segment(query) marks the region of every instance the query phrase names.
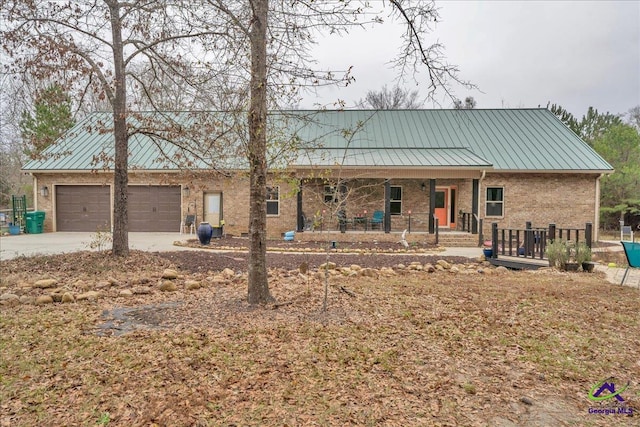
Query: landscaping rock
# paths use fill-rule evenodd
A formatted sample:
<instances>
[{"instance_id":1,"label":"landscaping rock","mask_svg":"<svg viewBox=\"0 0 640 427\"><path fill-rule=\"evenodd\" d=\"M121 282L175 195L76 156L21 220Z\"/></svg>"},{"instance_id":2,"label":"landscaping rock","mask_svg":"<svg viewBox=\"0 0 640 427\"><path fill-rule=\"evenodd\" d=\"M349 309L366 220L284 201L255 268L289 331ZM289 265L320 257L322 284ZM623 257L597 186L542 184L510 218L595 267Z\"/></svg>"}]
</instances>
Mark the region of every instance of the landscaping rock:
<instances>
[{"instance_id":1,"label":"landscaping rock","mask_svg":"<svg viewBox=\"0 0 640 427\"><path fill-rule=\"evenodd\" d=\"M227 283L227 279L222 275L215 275L212 280L213 283L216 284L225 284Z\"/></svg>"},{"instance_id":2,"label":"landscaping rock","mask_svg":"<svg viewBox=\"0 0 640 427\"><path fill-rule=\"evenodd\" d=\"M451 268L451 264L444 260L441 259L437 261L436 264L440 266L444 269L447 270Z\"/></svg>"},{"instance_id":3,"label":"landscaping rock","mask_svg":"<svg viewBox=\"0 0 640 427\"><path fill-rule=\"evenodd\" d=\"M509 271L506 267L502 266L498 266L495 270L495 272L501 274L505 274L509 272Z\"/></svg>"},{"instance_id":4,"label":"landscaping rock","mask_svg":"<svg viewBox=\"0 0 640 427\"><path fill-rule=\"evenodd\" d=\"M161 283L160 288L160 290L164 292L173 292L177 290L177 286L173 281L169 280L165 280Z\"/></svg>"},{"instance_id":5,"label":"landscaping rock","mask_svg":"<svg viewBox=\"0 0 640 427\"><path fill-rule=\"evenodd\" d=\"M71 292L64 292L66 293L62 294L61 301L63 303L68 303L75 302L75 298Z\"/></svg>"},{"instance_id":6,"label":"landscaping rock","mask_svg":"<svg viewBox=\"0 0 640 427\"><path fill-rule=\"evenodd\" d=\"M162 278L162 279L166 279L171 280L177 279L178 275L178 273L176 270L172 269L166 269L163 271Z\"/></svg>"},{"instance_id":7,"label":"landscaping rock","mask_svg":"<svg viewBox=\"0 0 640 427\"><path fill-rule=\"evenodd\" d=\"M223 277L226 279L231 279L235 276L235 272L231 269L229 268L225 268L222 272Z\"/></svg>"},{"instance_id":8,"label":"landscaping rock","mask_svg":"<svg viewBox=\"0 0 640 427\"><path fill-rule=\"evenodd\" d=\"M30 305L35 303L35 298L31 296L26 295L22 295L19 299L21 304Z\"/></svg>"},{"instance_id":9,"label":"landscaping rock","mask_svg":"<svg viewBox=\"0 0 640 427\"><path fill-rule=\"evenodd\" d=\"M327 270L332 270L336 269L337 266L336 263L332 262L328 262L321 264L319 267L320 270L329 269Z\"/></svg>"},{"instance_id":10,"label":"landscaping rock","mask_svg":"<svg viewBox=\"0 0 640 427\"><path fill-rule=\"evenodd\" d=\"M137 286L132 289L132 293L138 295L144 295L149 294L153 291L152 290L150 287L146 286Z\"/></svg>"},{"instance_id":11,"label":"landscaping rock","mask_svg":"<svg viewBox=\"0 0 640 427\"><path fill-rule=\"evenodd\" d=\"M185 286L187 290L196 290L201 288L202 287L200 283L200 282L192 280L188 280L185 282Z\"/></svg>"},{"instance_id":12,"label":"landscaping rock","mask_svg":"<svg viewBox=\"0 0 640 427\"><path fill-rule=\"evenodd\" d=\"M40 305L51 304L54 302L53 298L49 295L41 295L36 298L35 303L36 305Z\"/></svg>"},{"instance_id":13,"label":"landscaping rock","mask_svg":"<svg viewBox=\"0 0 640 427\"><path fill-rule=\"evenodd\" d=\"M51 288L57 285L58 281L55 279L43 279L36 281L32 287L44 289Z\"/></svg>"},{"instance_id":14,"label":"landscaping rock","mask_svg":"<svg viewBox=\"0 0 640 427\"><path fill-rule=\"evenodd\" d=\"M1 295L0 296L0 305L11 307L12 306L20 305L20 298L18 295L9 293L5 293Z\"/></svg>"},{"instance_id":15,"label":"landscaping rock","mask_svg":"<svg viewBox=\"0 0 640 427\"><path fill-rule=\"evenodd\" d=\"M74 287L81 291L85 292L90 290L90 285L88 284L82 280L78 280L74 283Z\"/></svg>"},{"instance_id":16,"label":"landscaping rock","mask_svg":"<svg viewBox=\"0 0 640 427\"><path fill-rule=\"evenodd\" d=\"M130 297L134 295L133 291L128 289L123 289L125 290L121 290L118 295L122 297Z\"/></svg>"},{"instance_id":17,"label":"landscaping rock","mask_svg":"<svg viewBox=\"0 0 640 427\"><path fill-rule=\"evenodd\" d=\"M423 269L429 273L433 273L437 270L436 269L432 264L426 264Z\"/></svg>"},{"instance_id":18,"label":"landscaping rock","mask_svg":"<svg viewBox=\"0 0 640 427\"><path fill-rule=\"evenodd\" d=\"M88 300L91 301L96 300L100 297L100 293L96 291L90 291L83 293L76 296L76 301Z\"/></svg>"}]
</instances>

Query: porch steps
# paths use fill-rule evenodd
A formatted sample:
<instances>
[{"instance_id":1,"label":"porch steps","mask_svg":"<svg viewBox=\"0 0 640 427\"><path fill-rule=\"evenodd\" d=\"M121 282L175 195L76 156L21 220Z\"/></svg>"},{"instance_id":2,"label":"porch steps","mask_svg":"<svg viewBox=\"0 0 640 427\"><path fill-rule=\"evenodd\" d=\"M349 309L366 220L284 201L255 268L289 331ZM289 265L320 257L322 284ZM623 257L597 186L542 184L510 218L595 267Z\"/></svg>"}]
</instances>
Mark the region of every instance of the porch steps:
<instances>
[{"instance_id":1,"label":"porch steps","mask_svg":"<svg viewBox=\"0 0 640 427\"><path fill-rule=\"evenodd\" d=\"M478 234L462 233L439 232L439 245L446 247L478 247Z\"/></svg>"}]
</instances>

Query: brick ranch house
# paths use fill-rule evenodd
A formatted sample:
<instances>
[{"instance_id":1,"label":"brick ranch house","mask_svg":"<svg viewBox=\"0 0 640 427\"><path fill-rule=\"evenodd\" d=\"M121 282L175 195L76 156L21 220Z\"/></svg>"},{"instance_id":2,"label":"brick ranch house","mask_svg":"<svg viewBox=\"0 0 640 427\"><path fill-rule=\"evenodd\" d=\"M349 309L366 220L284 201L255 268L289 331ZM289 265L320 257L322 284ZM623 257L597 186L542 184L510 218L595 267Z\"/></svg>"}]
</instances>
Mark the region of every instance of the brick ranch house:
<instances>
[{"instance_id":1,"label":"brick ranch house","mask_svg":"<svg viewBox=\"0 0 640 427\"><path fill-rule=\"evenodd\" d=\"M342 217L345 230L379 234L404 231L433 233L437 222L439 231L462 230L477 233L480 218L486 237L493 221L506 228L524 227L526 220L538 227L553 223L566 227L583 227L587 221L598 225L601 175L613 172L609 164L546 109L482 109L474 110L393 110L291 111L277 133L282 140L295 138L300 149L282 161L268 179L267 235L279 238L284 231L339 230ZM216 225L223 219L226 234L241 235L249 230L249 192L246 164L238 161L223 166L224 173L213 173L194 160L189 171L160 158L170 150L140 133L130 138L129 231L177 232L187 216ZM106 125L99 131L95 123L109 123L109 113L95 113L85 118L45 152L42 159L30 161L22 169L33 176L35 208L46 212L45 231L94 231L112 226L113 173L103 163L113 151L113 137ZM281 121L281 112L270 114L270 124ZM381 222L372 221L374 211L383 211Z\"/></svg>"}]
</instances>

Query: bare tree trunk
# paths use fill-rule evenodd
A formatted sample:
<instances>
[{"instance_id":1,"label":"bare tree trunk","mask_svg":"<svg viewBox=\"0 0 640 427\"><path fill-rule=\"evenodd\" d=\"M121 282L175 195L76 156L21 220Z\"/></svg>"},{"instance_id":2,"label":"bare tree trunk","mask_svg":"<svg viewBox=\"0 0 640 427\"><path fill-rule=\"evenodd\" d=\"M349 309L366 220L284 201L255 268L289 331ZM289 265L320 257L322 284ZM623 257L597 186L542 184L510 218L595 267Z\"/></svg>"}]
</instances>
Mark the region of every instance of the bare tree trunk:
<instances>
[{"instance_id":1,"label":"bare tree trunk","mask_svg":"<svg viewBox=\"0 0 640 427\"><path fill-rule=\"evenodd\" d=\"M114 195L113 256L128 256L129 252L128 237L128 208L127 204L128 174L128 137L126 119L126 95L125 74L124 55L121 29L120 6L117 1L107 1L110 10L113 44L115 83L113 110L115 147L114 170Z\"/></svg>"},{"instance_id":2,"label":"bare tree trunk","mask_svg":"<svg viewBox=\"0 0 640 427\"><path fill-rule=\"evenodd\" d=\"M250 242L248 273L248 303L253 304L266 303L274 301L269 291L266 263L266 180L267 176L266 147L267 91L266 36L268 9L268 0L251 0L253 15L249 37L251 45L251 93L250 108L248 117L249 135L248 157L250 168L250 224L249 228Z\"/></svg>"}]
</instances>

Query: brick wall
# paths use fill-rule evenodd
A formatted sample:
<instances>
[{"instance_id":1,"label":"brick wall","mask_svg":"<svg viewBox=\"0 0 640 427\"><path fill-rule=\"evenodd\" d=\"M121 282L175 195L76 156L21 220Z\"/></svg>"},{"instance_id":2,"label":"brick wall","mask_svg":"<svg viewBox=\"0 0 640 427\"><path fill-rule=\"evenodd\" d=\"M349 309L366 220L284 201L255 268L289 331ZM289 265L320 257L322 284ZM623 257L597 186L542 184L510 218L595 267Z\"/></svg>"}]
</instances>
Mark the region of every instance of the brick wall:
<instances>
[{"instance_id":1,"label":"brick wall","mask_svg":"<svg viewBox=\"0 0 640 427\"><path fill-rule=\"evenodd\" d=\"M572 227L583 227L586 222L593 222L595 213L595 175L574 174L489 174L481 181L479 208L481 218L485 216L486 187L495 186L504 187L504 216L499 218L484 218L484 232L488 237L492 221L503 227L524 227L525 221L532 221L534 226L545 226L553 222L559 226ZM237 236L249 231L249 181L245 173L228 177L212 174L131 173L130 184L163 185L181 185L189 187L189 195L182 194L182 215L195 212L200 222L204 217L203 205L205 192L222 192L222 209L226 232ZM391 181L391 185L403 186L403 215L392 216L392 230L403 229L407 223L407 211L412 210L412 229L418 231L427 228L429 205L429 179L397 179ZM53 196L56 185L91 184L112 186L113 177L111 173L67 173L63 174L37 174L37 189L46 185L49 189L49 197L44 197L37 191L36 203L37 209L46 211L45 232L53 231ZM363 214L366 209L369 219L374 210L384 210L384 179L357 179L349 182L346 191L346 212L349 217ZM297 229L297 201L296 190L288 180L271 177L268 185L276 185L280 187L279 215L267 216L267 232L269 237L279 237L283 232ZM324 202L324 181L317 179L303 182L303 210L308 217L323 216L325 228L335 229L337 224L336 216L337 204ZM457 186L456 211L471 212L472 179L437 179L436 186Z\"/></svg>"},{"instance_id":2,"label":"brick wall","mask_svg":"<svg viewBox=\"0 0 640 427\"><path fill-rule=\"evenodd\" d=\"M204 193L222 193L222 215L225 222L225 232L236 235L249 232L249 181L245 174L238 174L231 177L227 177L215 174L191 174L187 175L166 173L138 173L130 173L129 180L129 185L181 185L189 187L189 194L182 193L182 217L188 214L197 214L197 221L202 221L204 217ZM37 209L46 212L44 227L45 232L54 231L54 218L53 206L56 185L105 185L111 187L113 183L113 173L94 173L36 174L38 188L46 185L49 189L49 197L43 197L38 192L36 200ZM272 179L268 185L278 185L280 189L280 215L267 217L267 228L269 236L278 236L285 231L296 229L296 197L287 181L276 182Z\"/></svg>"},{"instance_id":3,"label":"brick wall","mask_svg":"<svg viewBox=\"0 0 640 427\"><path fill-rule=\"evenodd\" d=\"M559 227L583 228L586 222L595 222L595 213L596 175L580 174L487 174L481 184L479 209L481 217L485 218L483 229L485 236L490 236L491 222L497 222L499 227L510 228L524 228L526 222L531 220L533 227L544 227L553 222ZM504 216L499 218L485 216L487 187L504 187Z\"/></svg>"}]
</instances>

